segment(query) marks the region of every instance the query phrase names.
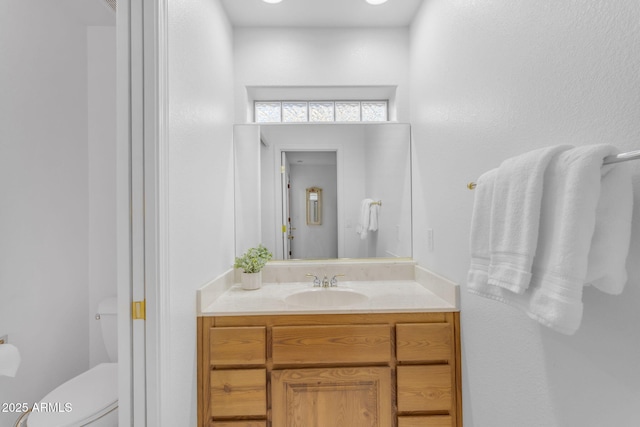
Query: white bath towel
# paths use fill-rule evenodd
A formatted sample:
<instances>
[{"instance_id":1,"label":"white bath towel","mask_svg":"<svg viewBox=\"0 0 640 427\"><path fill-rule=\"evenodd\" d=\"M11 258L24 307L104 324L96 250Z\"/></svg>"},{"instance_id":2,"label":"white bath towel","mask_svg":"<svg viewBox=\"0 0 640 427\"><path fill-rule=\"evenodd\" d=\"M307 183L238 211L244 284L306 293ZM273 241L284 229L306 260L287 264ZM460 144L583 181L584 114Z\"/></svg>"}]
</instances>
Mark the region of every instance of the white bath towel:
<instances>
[{"instance_id":1,"label":"white bath towel","mask_svg":"<svg viewBox=\"0 0 640 427\"><path fill-rule=\"evenodd\" d=\"M630 246L633 202L633 192L631 170L631 165L627 163L605 165L602 170L601 192L596 213L596 222L589 255L586 283L591 285L604 292L615 295L620 294L623 290L627 280L626 261Z\"/></svg>"},{"instance_id":2,"label":"white bath towel","mask_svg":"<svg viewBox=\"0 0 640 427\"><path fill-rule=\"evenodd\" d=\"M608 169L602 169L603 158L618 151L613 147L606 145L595 145L576 148L562 152L550 162L545 177L537 251L532 267L532 277L529 286L523 294L517 294L500 287L477 281L468 281L468 291L518 307L539 322L561 333L572 334L577 330L581 322L583 309L582 290L587 281L588 263L592 247L599 248L601 243L594 241L596 225L596 209L600 205L601 181L606 182L605 190L610 189ZM601 282L594 279L593 284L603 289L613 290L617 285L612 285L603 278ZM630 213L625 211L620 222L625 222ZM625 204L630 209L629 202L617 202L621 206ZM602 220L598 227L609 227ZM628 198L626 186L622 200ZM626 253L618 253L625 259ZM606 199L614 196L602 195ZM618 264L625 262L617 260Z\"/></svg>"},{"instance_id":3,"label":"white bath towel","mask_svg":"<svg viewBox=\"0 0 640 427\"><path fill-rule=\"evenodd\" d=\"M482 290L487 287L488 271L490 258L490 239L491 209L495 179L497 174L497 169L492 169L479 177L477 183L471 223L470 245L471 263L467 278L469 289L475 289Z\"/></svg>"},{"instance_id":4,"label":"white bath towel","mask_svg":"<svg viewBox=\"0 0 640 427\"><path fill-rule=\"evenodd\" d=\"M356 232L363 240L367 238L368 233L370 225L370 214L372 199L363 199L361 203L360 217L358 226L356 228Z\"/></svg>"},{"instance_id":5,"label":"white bath towel","mask_svg":"<svg viewBox=\"0 0 640 427\"><path fill-rule=\"evenodd\" d=\"M496 176L491 214L490 248L491 252L488 279L489 284L502 287L516 293L523 293L529 285L533 260L536 252L545 172L551 159L559 153L571 149L570 145L560 145L535 150L506 160L500 165Z\"/></svg>"}]
</instances>

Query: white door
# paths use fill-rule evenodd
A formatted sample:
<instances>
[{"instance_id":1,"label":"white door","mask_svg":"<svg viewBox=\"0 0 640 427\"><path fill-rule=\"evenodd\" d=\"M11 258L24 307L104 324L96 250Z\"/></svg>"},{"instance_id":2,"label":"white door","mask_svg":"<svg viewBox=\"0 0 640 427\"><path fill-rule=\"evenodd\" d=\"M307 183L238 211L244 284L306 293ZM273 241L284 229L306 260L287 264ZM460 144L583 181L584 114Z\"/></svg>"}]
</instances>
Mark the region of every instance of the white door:
<instances>
[{"instance_id":1,"label":"white door","mask_svg":"<svg viewBox=\"0 0 640 427\"><path fill-rule=\"evenodd\" d=\"M292 255L292 241L294 237L292 233L290 211L290 202L289 198L290 194L290 180L289 165L287 159L286 152L282 151L281 154L281 182L282 204L282 213L281 217L282 229L283 255L282 259L290 259Z\"/></svg>"}]
</instances>

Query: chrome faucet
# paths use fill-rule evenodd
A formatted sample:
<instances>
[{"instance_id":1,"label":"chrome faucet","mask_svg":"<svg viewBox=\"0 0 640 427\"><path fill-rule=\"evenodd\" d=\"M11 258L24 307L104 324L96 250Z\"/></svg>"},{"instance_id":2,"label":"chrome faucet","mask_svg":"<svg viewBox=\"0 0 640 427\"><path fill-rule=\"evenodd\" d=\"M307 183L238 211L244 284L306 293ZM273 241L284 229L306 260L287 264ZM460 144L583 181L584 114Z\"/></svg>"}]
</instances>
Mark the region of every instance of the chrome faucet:
<instances>
[{"instance_id":1,"label":"chrome faucet","mask_svg":"<svg viewBox=\"0 0 640 427\"><path fill-rule=\"evenodd\" d=\"M343 274L336 274L338 275L334 275L332 279L330 281L330 286L334 287L337 286L338 281L337 278L338 277L346 276Z\"/></svg>"},{"instance_id":2,"label":"chrome faucet","mask_svg":"<svg viewBox=\"0 0 640 427\"><path fill-rule=\"evenodd\" d=\"M321 285L322 284L320 279L315 275L308 273L304 276L311 277L315 278L314 279L313 281L314 287L320 287Z\"/></svg>"},{"instance_id":3,"label":"chrome faucet","mask_svg":"<svg viewBox=\"0 0 640 427\"><path fill-rule=\"evenodd\" d=\"M334 275L330 280L327 275L324 275L323 279L321 281L318 276L308 273L305 275L308 277L313 277L314 279L313 281L314 287L324 287L322 288L331 287L336 287L338 282L337 277L340 277L345 275L343 274Z\"/></svg>"}]
</instances>

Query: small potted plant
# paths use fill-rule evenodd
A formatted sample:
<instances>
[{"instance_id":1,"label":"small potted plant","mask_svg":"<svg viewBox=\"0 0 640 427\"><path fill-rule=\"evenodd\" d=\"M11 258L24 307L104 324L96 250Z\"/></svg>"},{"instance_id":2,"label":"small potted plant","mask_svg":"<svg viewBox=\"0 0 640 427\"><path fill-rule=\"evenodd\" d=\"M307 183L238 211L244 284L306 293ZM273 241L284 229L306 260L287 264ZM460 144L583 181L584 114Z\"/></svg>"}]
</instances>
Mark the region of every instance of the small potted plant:
<instances>
[{"instance_id":1,"label":"small potted plant","mask_svg":"<svg viewBox=\"0 0 640 427\"><path fill-rule=\"evenodd\" d=\"M272 257L272 253L261 244L257 247L248 249L241 257L235 257L234 267L242 270L241 278L242 288L248 290L259 289L262 284L262 277L261 270Z\"/></svg>"}]
</instances>

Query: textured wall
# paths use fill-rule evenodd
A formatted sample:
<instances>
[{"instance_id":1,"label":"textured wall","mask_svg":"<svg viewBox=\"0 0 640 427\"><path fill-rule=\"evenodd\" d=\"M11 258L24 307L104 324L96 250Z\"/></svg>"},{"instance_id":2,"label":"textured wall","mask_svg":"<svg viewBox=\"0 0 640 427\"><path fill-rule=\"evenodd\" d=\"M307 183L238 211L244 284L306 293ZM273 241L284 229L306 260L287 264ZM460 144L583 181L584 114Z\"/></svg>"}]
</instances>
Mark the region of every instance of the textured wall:
<instances>
[{"instance_id":1,"label":"textured wall","mask_svg":"<svg viewBox=\"0 0 640 427\"><path fill-rule=\"evenodd\" d=\"M406 28L368 29L327 28L236 28L234 36L235 70L235 107L237 124L246 122L247 86L308 86L397 85L396 99L397 119L405 122L409 119L408 56L408 32Z\"/></svg>"},{"instance_id":2,"label":"textured wall","mask_svg":"<svg viewBox=\"0 0 640 427\"><path fill-rule=\"evenodd\" d=\"M218 0L178 0L169 2L169 143L168 174L169 196L170 283L168 323L172 326L169 331L162 331L170 350L163 391L166 398L161 409L162 426L192 426L196 424L196 323L195 290L230 268L233 262L234 233L233 208L232 92L233 72L232 43L232 30Z\"/></svg>"},{"instance_id":3,"label":"textured wall","mask_svg":"<svg viewBox=\"0 0 640 427\"><path fill-rule=\"evenodd\" d=\"M635 208L631 252L628 262L629 281L622 296L610 296L589 288L584 293L584 316L581 328L574 336L563 336L546 329L513 308L465 293L470 218L474 195L464 185L507 158L538 147L562 143L578 145L608 142L626 151L640 148L640 4L634 0L606 1L436 0L425 2L411 29L411 118L414 142L414 256L421 264L462 284L463 391L465 427L596 427L605 426L630 427L640 425L640 416L635 408L640 400L640 268L636 262L640 253L640 162L635 162ZM435 251L428 251L426 234L428 228L434 229Z\"/></svg>"}]
</instances>

